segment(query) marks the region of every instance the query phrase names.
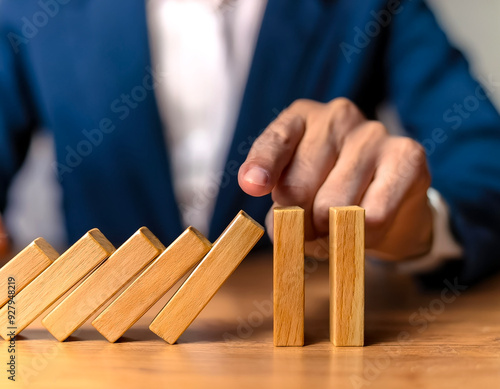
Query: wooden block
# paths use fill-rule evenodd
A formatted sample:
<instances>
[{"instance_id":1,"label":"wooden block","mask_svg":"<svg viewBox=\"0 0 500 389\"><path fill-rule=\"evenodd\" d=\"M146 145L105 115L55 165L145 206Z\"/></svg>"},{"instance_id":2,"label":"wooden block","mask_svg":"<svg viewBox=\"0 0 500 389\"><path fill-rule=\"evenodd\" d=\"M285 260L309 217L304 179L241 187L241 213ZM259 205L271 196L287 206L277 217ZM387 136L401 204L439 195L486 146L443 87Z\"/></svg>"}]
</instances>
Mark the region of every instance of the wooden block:
<instances>
[{"instance_id":1,"label":"wooden block","mask_svg":"<svg viewBox=\"0 0 500 389\"><path fill-rule=\"evenodd\" d=\"M29 245L0 269L0 307L7 303L9 299L7 291L11 292L15 296L59 257L58 252L48 243L42 238L38 238Z\"/></svg>"},{"instance_id":2,"label":"wooden block","mask_svg":"<svg viewBox=\"0 0 500 389\"><path fill-rule=\"evenodd\" d=\"M148 267L135 281L91 323L109 342L115 342L153 306L174 284L205 256L212 246L210 242L196 229L189 227L156 259Z\"/></svg>"},{"instance_id":3,"label":"wooden block","mask_svg":"<svg viewBox=\"0 0 500 389\"><path fill-rule=\"evenodd\" d=\"M265 230L255 221L241 210L213 245L213 247L188 278L151 323L150 330L172 345L178 339L208 303L225 281L234 271L241 262L260 239Z\"/></svg>"},{"instance_id":4,"label":"wooden block","mask_svg":"<svg viewBox=\"0 0 500 389\"><path fill-rule=\"evenodd\" d=\"M160 254L165 248L162 244L147 228L143 227L137 231L134 235L111 255L108 260L97 269L43 319L42 323L57 340L64 341L108 301L139 272Z\"/></svg>"},{"instance_id":5,"label":"wooden block","mask_svg":"<svg viewBox=\"0 0 500 389\"><path fill-rule=\"evenodd\" d=\"M363 346L364 342L364 274L365 246L364 237L365 233L364 222L365 213L363 208L355 206L330 208L330 322L330 338L335 346Z\"/></svg>"},{"instance_id":6,"label":"wooden block","mask_svg":"<svg viewBox=\"0 0 500 389\"><path fill-rule=\"evenodd\" d=\"M304 346L304 340L304 256L304 210L299 207L274 208L274 244L273 267L273 298L274 306L273 325L273 337L275 346Z\"/></svg>"},{"instance_id":7,"label":"wooden block","mask_svg":"<svg viewBox=\"0 0 500 389\"><path fill-rule=\"evenodd\" d=\"M0 310L0 336L7 339L19 333L73 286L109 256L114 250L113 246L98 229L93 229L86 234L56 260L44 271L22 290L15 298L15 324L9 322L8 315L8 304Z\"/></svg>"}]
</instances>

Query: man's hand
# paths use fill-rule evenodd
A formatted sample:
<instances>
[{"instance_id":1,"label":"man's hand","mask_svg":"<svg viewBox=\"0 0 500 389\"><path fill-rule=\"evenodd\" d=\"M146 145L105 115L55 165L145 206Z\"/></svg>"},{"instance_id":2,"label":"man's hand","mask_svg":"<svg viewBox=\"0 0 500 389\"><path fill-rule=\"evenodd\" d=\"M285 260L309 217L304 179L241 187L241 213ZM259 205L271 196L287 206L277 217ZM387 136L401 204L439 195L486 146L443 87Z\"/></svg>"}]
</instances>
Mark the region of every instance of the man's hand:
<instances>
[{"instance_id":1,"label":"man's hand","mask_svg":"<svg viewBox=\"0 0 500 389\"><path fill-rule=\"evenodd\" d=\"M10 242L2 221L2 219L0 216L0 258L2 258L9 254L11 249Z\"/></svg>"},{"instance_id":2,"label":"man's hand","mask_svg":"<svg viewBox=\"0 0 500 389\"><path fill-rule=\"evenodd\" d=\"M253 196L261 196L271 193L275 206L299 205L306 211L306 240L311 241L327 237L329 229L329 206L359 205L366 210L366 247L370 253L384 259L397 260L422 255L430 249L432 240L432 215L426 193L430 183L430 176L427 166L425 152L421 145L410 138L391 136L380 122L367 120L355 105L347 99L339 98L327 104L306 100L298 100L280 114L254 143L239 172L239 184L244 191ZM266 220L268 231L272 237L272 209Z\"/></svg>"}]
</instances>

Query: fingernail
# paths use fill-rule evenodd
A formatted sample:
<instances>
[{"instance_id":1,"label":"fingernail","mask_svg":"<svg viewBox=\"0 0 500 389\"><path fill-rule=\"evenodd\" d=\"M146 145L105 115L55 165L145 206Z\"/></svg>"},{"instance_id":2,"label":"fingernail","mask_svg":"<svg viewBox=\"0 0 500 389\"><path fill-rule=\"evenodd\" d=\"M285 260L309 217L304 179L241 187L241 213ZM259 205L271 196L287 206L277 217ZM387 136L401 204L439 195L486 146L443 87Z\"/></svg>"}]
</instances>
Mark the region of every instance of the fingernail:
<instances>
[{"instance_id":1,"label":"fingernail","mask_svg":"<svg viewBox=\"0 0 500 389\"><path fill-rule=\"evenodd\" d=\"M245 174L244 179L246 182L260 186L266 186L269 181L269 175L267 171L261 168L257 167L253 167Z\"/></svg>"}]
</instances>

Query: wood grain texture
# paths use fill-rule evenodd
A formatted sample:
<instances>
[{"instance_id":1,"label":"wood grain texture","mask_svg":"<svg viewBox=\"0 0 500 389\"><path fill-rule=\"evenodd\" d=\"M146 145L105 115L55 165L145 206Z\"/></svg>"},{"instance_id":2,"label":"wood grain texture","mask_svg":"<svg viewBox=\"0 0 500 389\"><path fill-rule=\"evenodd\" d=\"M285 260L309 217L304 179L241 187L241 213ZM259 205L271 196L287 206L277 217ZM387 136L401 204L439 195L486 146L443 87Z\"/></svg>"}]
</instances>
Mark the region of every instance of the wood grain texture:
<instances>
[{"instance_id":1,"label":"wood grain texture","mask_svg":"<svg viewBox=\"0 0 500 389\"><path fill-rule=\"evenodd\" d=\"M42 323L57 340L64 341L108 301L139 272L160 254L165 248L161 242L146 228L142 227L110 256L108 260L98 268L43 319Z\"/></svg>"},{"instance_id":2,"label":"wood grain texture","mask_svg":"<svg viewBox=\"0 0 500 389\"><path fill-rule=\"evenodd\" d=\"M156 259L149 265L145 271L91 323L109 342L115 342L153 306L172 286L196 264L200 261L211 248L211 244L202 234L192 227L189 227Z\"/></svg>"},{"instance_id":3,"label":"wood grain texture","mask_svg":"<svg viewBox=\"0 0 500 389\"><path fill-rule=\"evenodd\" d=\"M274 209L274 242L273 265L273 341L275 346L304 346L304 304L305 300L304 281L304 210L299 207L279 207Z\"/></svg>"},{"instance_id":4,"label":"wood grain texture","mask_svg":"<svg viewBox=\"0 0 500 389\"><path fill-rule=\"evenodd\" d=\"M181 335L189 326L208 303L226 280L234 271L263 235L265 229L244 212L241 210L217 240L211 250L151 323L150 330L171 344L175 343Z\"/></svg>"},{"instance_id":5,"label":"wood grain texture","mask_svg":"<svg viewBox=\"0 0 500 389\"><path fill-rule=\"evenodd\" d=\"M103 261L115 250L113 246L98 229L93 229L86 234L56 260L44 271L22 290L15 298L15 327L14 334L18 334L74 285ZM8 320L7 312L7 305L0 310L0 336L6 339L11 330L7 327L11 327Z\"/></svg>"},{"instance_id":6,"label":"wood grain texture","mask_svg":"<svg viewBox=\"0 0 500 389\"><path fill-rule=\"evenodd\" d=\"M9 299L7 294L8 286L8 279L12 276L15 280L15 296L59 257L58 252L47 242L42 238L37 238L29 245L18 254L0 269L0 306L3 306Z\"/></svg>"},{"instance_id":7,"label":"wood grain texture","mask_svg":"<svg viewBox=\"0 0 500 389\"><path fill-rule=\"evenodd\" d=\"M500 274L464 291L451 278L437 290L424 292L416 285L412 276L395 272L393 268L366 261L366 347L336 348L329 342L329 282L328 261L306 261L306 317L305 338L307 347L273 347L272 302L273 280L272 251L255 250L237 269L180 339L179 343L171 347L147 329L155 314L169 299L172 289L129 330L119 342L110 345L87 321L71 342L56 342L38 320L25 329L16 342L17 368L16 384L8 385L5 370L0 382L1 388L58 389L126 389L149 388L187 389L191 388L246 389L295 389L312 388L371 389L500 388L500 339ZM10 355L5 342L0 349L0 361L7 361Z\"/></svg>"},{"instance_id":8,"label":"wood grain texture","mask_svg":"<svg viewBox=\"0 0 500 389\"><path fill-rule=\"evenodd\" d=\"M364 346L364 273L365 269L364 216L364 209L355 206L330 208L330 281L330 338L335 346Z\"/></svg>"}]
</instances>

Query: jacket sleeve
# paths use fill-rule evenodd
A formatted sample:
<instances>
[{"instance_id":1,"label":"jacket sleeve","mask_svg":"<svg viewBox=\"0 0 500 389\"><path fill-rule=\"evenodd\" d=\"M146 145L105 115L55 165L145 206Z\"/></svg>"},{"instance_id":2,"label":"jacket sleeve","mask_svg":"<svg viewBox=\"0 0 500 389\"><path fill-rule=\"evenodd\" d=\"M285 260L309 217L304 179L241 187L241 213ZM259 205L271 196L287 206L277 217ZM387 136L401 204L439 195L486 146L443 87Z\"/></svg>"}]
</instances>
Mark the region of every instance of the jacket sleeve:
<instances>
[{"instance_id":1,"label":"jacket sleeve","mask_svg":"<svg viewBox=\"0 0 500 389\"><path fill-rule=\"evenodd\" d=\"M0 9L0 214L5 209L7 190L10 182L16 172L20 167L26 155L33 130L36 126L36 120L28 96L26 81L22 75L22 58L25 53L16 49L16 43L22 36L9 27L9 23L5 19L6 13L4 9L5 2L0 2Z\"/></svg>"},{"instance_id":2,"label":"jacket sleeve","mask_svg":"<svg viewBox=\"0 0 500 389\"><path fill-rule=\"evenodd\" d=\"M421 277L426 284L442 285L444 279L457 277L463 283L473 283L500 269L500 147L500 116L488 97L491 92L500 87L500 80L495 80L490 77L484 79L481 86L470 74L467 62L459 51L452 47L425 3L419 0L402 1L402 7L388 28L387 35L388 42L385 60L386 87L389 98L396 107L403 126L410 136L421 142L426 149L432 178L432 186L440 192L450 207L451 230L464 249L464 258L460 261L449 261L437 272Z\"/></svg>"}]
</instances>

